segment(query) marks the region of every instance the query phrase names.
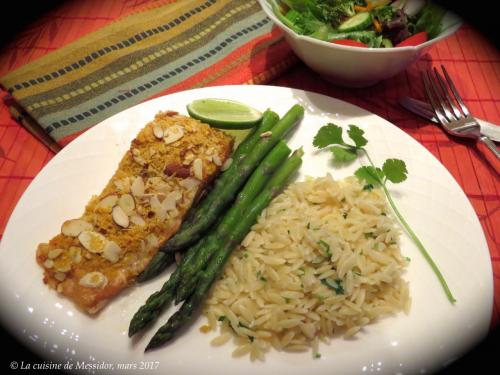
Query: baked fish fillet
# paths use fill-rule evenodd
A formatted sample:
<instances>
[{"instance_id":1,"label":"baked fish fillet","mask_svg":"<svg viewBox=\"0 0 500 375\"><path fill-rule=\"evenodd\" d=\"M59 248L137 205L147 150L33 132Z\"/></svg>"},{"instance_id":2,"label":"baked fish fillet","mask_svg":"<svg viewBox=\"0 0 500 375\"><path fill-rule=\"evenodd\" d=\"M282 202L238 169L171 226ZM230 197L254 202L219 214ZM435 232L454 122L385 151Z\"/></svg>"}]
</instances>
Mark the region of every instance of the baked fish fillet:
<instances>
[{"instance_id":1,"label":"baked fish fillet","mask_svg":"<svg viewBox=\"0 0 500 375\"><path fill-rule=\"evenodd\" d=\"M175 112L159 112L153 121L146 125L132 142L129 150L122 159L117 170L100 195L92 197L81 217L66 221L62 225L61 232L49 241L38 246L36 260L44 268L44 282L71 300L88 314L94 314L104 307L109 300L135 281L137 275L143 271L162 243L166 242L178 229L186 213L206 184L216 176L230 155L233 144L232 138L226 134L194 119L180 115Z\"/></svg>"}]
</instances>

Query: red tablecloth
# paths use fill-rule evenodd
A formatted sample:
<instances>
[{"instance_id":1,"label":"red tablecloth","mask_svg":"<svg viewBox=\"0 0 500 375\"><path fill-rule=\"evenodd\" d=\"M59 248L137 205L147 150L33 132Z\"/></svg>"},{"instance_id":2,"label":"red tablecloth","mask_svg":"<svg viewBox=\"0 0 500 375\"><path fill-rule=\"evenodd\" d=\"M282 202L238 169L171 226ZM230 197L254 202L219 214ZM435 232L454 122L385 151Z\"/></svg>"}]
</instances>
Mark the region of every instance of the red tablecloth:
<instances>
[{"instance_id":1,"label":"red tablecloth","mask_svg":"<svg viewBox=\"0 0 500 375\"><path fill-rule=\"evenodd\" d=\"M495 297L492 325L497 325L500 309L500 224L499 175L485 157L488 151L468 141L448 137L440 128L420 120L401 109L397 103L397 98L404 95L423 98L423 94L418 69L423 66L444 64L454 78L465 101L475 115L500 125L500 56L498 50L470 26L465 25L455 35L437 44L434 49L406 71L391 79L367 89L347 89L335 87L323 80L298 60L279 77L275 77L277 70L270 66L260 66L258 76L252 76L254 64L266 64L266 60L248 60L245 66L240 66L210 83L210 85L260 82L309 90L332 96L357 105L385 118L398 126L425 146L451 172L470 200L483 227L488 243L494 271ZM70 1L46 15L19 35L15 41L4 49L0 55L0 76L63 46L85 35L142 6L150 1L91 0L87 1ZM20 197L33 179L54 155L11 118L5 105L0 102L0 240L10 215ZM498 171L499 164L494 162Z\"/></svg>"}]
</instances>

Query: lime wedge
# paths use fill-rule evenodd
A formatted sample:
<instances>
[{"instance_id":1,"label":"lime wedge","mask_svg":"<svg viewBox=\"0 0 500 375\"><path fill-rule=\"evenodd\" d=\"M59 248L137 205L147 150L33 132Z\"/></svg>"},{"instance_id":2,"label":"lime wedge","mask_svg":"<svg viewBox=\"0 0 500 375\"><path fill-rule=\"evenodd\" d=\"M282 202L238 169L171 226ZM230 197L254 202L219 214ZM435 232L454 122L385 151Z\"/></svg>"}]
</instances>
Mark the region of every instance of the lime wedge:
<instances>
[{"instance_id":1,"label":"lime wedge","mask_svg":"<svg viewBox=\"0 0 500 375\"><path fill-rule=\"evenodd\" d=\"M217 128L228 129L246 129L251 128L260 121L262 117L262 113L252 108L247 105L233 100L208 98L196 100L187 105L187 110L190 116Z\"/></svg>"}]
</instances>

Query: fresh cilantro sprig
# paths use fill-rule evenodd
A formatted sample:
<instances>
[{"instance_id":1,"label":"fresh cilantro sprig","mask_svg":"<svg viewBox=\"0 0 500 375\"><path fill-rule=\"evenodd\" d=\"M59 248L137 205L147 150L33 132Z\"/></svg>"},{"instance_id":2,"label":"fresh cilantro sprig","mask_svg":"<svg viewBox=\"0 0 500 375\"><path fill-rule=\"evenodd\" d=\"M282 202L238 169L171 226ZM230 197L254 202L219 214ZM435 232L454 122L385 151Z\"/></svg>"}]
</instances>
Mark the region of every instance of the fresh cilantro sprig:
<instances>
[{"instance_id":1,"label":"fresh cilantro sprig","mask_svg":"<svg viewBox=\"0 0 500 375\"><path fill-rule=\"evenodd\" d=\"M319 130L313 141L313 145L319 148L323 148L331 145L330 150L333 154L335 160L339 162L349 162L355 160L357 157L357 151L367 144L367 140L363 136L363 131L354 125L349 125L348 135L355 144L348 144L343 139L342 132L342 128L334 124L330 123Z\"/></svg>"},{"instance_id":2,"label":"fresh cilantro sprig","mask_svg":"<svg viewBox=\"0 0 500 375\"><path fill-rule=\"evenodd\" d=\"M383 190L390 205L401 224L429 264L439 280L450 302L455 303L456 301L438 267L424 246L398 209L387 187L387 182L396 183L400 183L406 180L408 172L404 161L397 159L388 159L383 163L382 167L376 167L365 148L368 142L364 135L364 131L355 125L349 125L347 132L350 141L346 142L343 137L343 129L335 124L329 123L321 128L314 138L313 145L321 149L328 147L331 152L335 161L340 162L350 162L358 158L361 154L365 155L370 165L363 166L357 169L354 174L357 178L365 183L364 190L370 190L375 187L379 187Z\"/></svg>"}]
</instances>

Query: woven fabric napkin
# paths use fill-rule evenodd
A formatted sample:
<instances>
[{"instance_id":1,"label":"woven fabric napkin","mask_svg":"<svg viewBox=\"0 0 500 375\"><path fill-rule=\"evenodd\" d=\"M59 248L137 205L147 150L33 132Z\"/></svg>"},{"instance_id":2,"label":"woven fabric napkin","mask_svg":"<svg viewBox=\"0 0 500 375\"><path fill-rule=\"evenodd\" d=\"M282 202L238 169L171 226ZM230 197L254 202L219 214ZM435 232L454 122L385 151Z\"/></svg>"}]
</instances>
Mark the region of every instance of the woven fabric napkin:
<instances>
[{"instance_id":1,"label":"woven fabric napkin","mask_svg":"<svg viewBox=\"0 0 500 375\"><path fill-rule=\"evenodd\" d=\"M295 58L284 41L280 32L275 29L255 0L181 0L177 1L157 1L136 12L113 22L0 78L0 83L11 95L15 104L20 107L16 110L40 125L47 134L60 144L65 144L83 131L116 113L154 96L196 87L232 83L265 83L295 62Z\"/></svg>"}]
</instances>

